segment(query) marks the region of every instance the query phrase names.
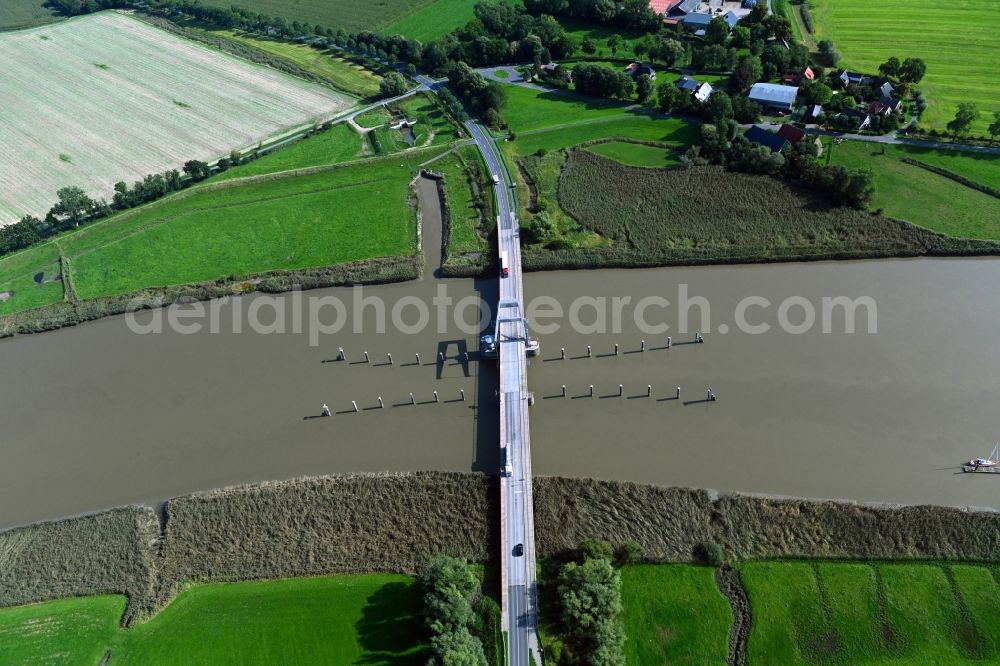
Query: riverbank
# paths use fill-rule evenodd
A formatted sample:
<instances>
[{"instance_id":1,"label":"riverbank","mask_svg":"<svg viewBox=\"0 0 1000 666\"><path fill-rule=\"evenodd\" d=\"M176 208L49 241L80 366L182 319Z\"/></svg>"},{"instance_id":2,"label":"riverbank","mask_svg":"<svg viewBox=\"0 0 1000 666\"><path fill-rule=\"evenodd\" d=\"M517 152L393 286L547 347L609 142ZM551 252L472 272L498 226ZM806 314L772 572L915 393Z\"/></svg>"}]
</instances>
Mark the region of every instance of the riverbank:
<instances>
[{"instance_id":1,"label":"riverbank","mask_svg":"<svg viewBox=\"0 0 1000 666\"><path fill-rule=\"evenodd\" d=\"M349 475L247 485L174 498L163 503L158 512L149 507L135 506L0 532L0 607L74 596L125 594L129 599L123 625L145 619L170 602L183 583L253 580L341 573L416 572L435 554L445 553L481 562L497 561L498 489L496 479L480 474L417 472L404 474ZM585 538L601 537L618 546L630 540L638 543L648 562L691 562L700 560L706 544L718 544L726 558L734 561L781 557L998 561L994 535L1000 530L1000 513L928 506L910 507L758 497L618 482L542 477L535 479L536 533L540 558L564 557Z\"/></svg>"}]
</instances>

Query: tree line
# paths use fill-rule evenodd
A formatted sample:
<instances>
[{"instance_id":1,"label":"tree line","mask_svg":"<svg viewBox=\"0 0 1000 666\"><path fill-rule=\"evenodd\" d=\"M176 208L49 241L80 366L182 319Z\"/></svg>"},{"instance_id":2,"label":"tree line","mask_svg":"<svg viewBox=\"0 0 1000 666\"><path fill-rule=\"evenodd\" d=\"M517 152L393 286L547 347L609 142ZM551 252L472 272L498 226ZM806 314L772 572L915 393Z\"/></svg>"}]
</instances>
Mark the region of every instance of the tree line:
<instances>
[{"instance_id":1,"label":"tree line","mask_svg":"<svg viewBox=\"0 0 1000 666\"><path fill-rule=\"evenodd\" d=\"M808 137L793 145L787 144L779 151L773 151L768 147L754 143L745 137L739 124L731 119L720 119L713 124L703 124L701 142L690 149L681 161L688 166L720 164L731 170L775 176L809 189L837 204L866 209L874 192L874 180L870 171L862 169L849 169L841 165L821 165L818 161L818 148Z\"/></svg>"}]
</instances>

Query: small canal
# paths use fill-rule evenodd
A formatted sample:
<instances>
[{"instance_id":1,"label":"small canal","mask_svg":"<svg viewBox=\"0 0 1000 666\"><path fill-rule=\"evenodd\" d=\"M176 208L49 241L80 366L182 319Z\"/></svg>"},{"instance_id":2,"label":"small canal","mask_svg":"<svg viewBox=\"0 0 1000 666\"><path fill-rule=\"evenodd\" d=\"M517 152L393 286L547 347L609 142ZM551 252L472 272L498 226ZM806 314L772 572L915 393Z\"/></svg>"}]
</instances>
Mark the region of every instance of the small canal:
<instances>
[{"instance_id":1,"label":"small canal","mask_svg":"<svg viewBox=\"0 0 1000 666\"><path fill-rule=\"evenodd\" d=\"M711 304L705 344L686 344L694 335L678 333L667 351L664 334L642 331L626 307L619 332L582 333L564 321L560 331L540 334L542 354L530 363L534 473L593 477L786 495L913 503L1000 506L1000 475L958 475L958 463L989 452L1000 431L997 420L1000 306L993 291L1000 278L999 260L904 260L894 261L566 272L527 275L528 297L549 296L568 310L575 299L658 296L676 302L680 283ZM219 332L135 334L122 316L46 334L0 341L2 428L0 455L0 528L134 502L151 503L182 493L244 482L337 472L434 469L493 472L498 468L496 367L476 360L477 337L447 316L439 334L435 320L421 333L375 332L376 305L312 347L308 333L234 333L226 318L264 298L291 307L292 296L252 295L223 308ZM781 332L774 312L759 306L746 318L775 326L766 335L739 332L733 313L745 297L765 297L776 307L791 296L819 303L823 296L871 297L877 304L877 334L868 334L864 316L856 324L861 333ZM419 282L363 289L362 297L378 296L389 312L405 301L431 303L443 285L454 303L469 296L495 302L495 280L438 280L431 268ZM650 307L645 318L678 327L678 313L668 307ZM302 293L303 297L336 297L350 307L357 296L350 288ZM719 400L703 401L710 386ZM324 402L334 415L318 417ZM155 313L144 312L138 321L148 323ZM342 346L347 360L335 360Z\"/></svg>"}]
</instances>

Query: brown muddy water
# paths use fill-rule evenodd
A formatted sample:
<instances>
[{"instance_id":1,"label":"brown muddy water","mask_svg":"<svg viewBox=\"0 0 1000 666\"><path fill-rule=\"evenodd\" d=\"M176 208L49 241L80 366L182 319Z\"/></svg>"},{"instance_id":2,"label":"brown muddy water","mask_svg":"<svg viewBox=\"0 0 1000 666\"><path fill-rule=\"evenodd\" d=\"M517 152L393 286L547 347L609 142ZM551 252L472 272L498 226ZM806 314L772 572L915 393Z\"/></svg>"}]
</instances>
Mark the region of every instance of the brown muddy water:
<instances>
[{"instance_id":1,"label":"brown muddy water","mask_svg":"<svg viewBox=\"0 0 1000 666\"><path fill-rule=\"evenodd\" d=\"M1000 354L996 343L1000 312L994 286L1000 282L1000 260L907 260L897 261L569 272L527 275L527 297L554 296L567 310L575 297L660 295L676 303L678 283L710 302L712 320L703 344L680 344L664 350L666 334L641 333L626 306L620 332L586 335L569 330L540 335L543 353L531 363L533 466L538 475L584 476L764 493L893 502L1000 506L1000 474L956 474L960 461L988 454L999 434ZM353 471L436 469L493 472L498 468L495 366L475 359L476 335L459 332L450 316L445 331L407 335L390 328L384 333L346 331L322 338L318 348L303 334L214 333L137 335L118 317L56 332L1 341L0 527L136 502L153 503L178 494L248 481ZM862 315L858 334L790 333L745 334L734 330L735 305L746 296L766 296L774 306L750 310L748 320L777 325L777 305L788 296L803 296L818 305L822 296L871 296L877 303L878 333L869 335ZM467 295L495 299L495 281L436 280L432 272L416 283L367 288L363 295L384 298L388 311L405 296L430 302L441 283L456 301ZM651 307L646 319L677 325L677 311ZM353 300L350 288L303 293ZM671 330L675 344L694 337ZM315 419L325 402L335 414ZM709 385L719 400L702 402ZM343 346L348 361L330 361ZM240 300L243 311L262 296ZM439 350L449 358L442 366L434 361Z\"/></svg>"}]
</instances>

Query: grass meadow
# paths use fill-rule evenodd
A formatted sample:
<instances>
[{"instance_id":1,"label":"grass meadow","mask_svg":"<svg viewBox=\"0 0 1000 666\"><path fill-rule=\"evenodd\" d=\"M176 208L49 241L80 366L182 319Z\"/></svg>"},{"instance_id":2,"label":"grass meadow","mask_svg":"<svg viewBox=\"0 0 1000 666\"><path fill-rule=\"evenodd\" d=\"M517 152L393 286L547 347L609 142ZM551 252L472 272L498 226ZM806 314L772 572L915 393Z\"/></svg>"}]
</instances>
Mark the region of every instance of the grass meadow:
<instances>
[{"instance_id":1,"label":"grass meadow","mask_svg":"<svg viewBox=\"0 0 1000 666\"><path fill-rule=\"evenodd\" d=\"M124 631L118 627L126 602L122 595L74 598L0 610L0 661L7 664L98 664L107 655L110 666L162 666L192 664L327 664L334 655L336 663L413 665L426 663L425 639L420 588L414 579L404 575L380 574L336 576L190 586L151 620Z\"/></svg>"},{"instance_id":2,"label":"grass meadow","mask_svg":"<svg viewBox=\"0 0 1000 666\"><path fill-rule=\"evenodd\" d=\"M10 608L0 610L0 660L5 664L55 664L78 665L101 663L119 629L119 622L126 605L125 596L94 596L58 600L44 603Z\"/></svg>"},{"instance_id":3,"label":"grass meadow","mask_svg":"<svg viewBox=\"0 0 1000 666\"><path fill-rule=\"evenodd\" d=\"M55 244L50 243L45 245L23 251L3 258L0 262L0 316L14 312L43 306L60 301L63 297L63 285L61 280L52 280L54 276L61 274L59 255L60 251ZM41 272L43 276L40 284L34 277Z\"/></svg>"},{"instance_id":4,"label":"grass meadow","mask_svg":"<svg viewBox=\"0 0 1000 666\"><path fill-rule=\"evenodd\" d=\"M433 0L419 4L384 27L381 31L387 34L399 34L427 43L463 26L474 18L473 8L477 0Z\"/></svg>"},{"instance_id":5,"label":"grass meadow","mask_svg":"<svg viewBox=\"0 0 1000 666\"><path fill-rule=\"evenodd\" d=\"M14 296L0 305L0 314L10 314L62 299L61 283L55 282L35 290L31 279L39 270L54 273L60 253L70 261L73 283L81 300L127 293L144 288L200 282L283 269L318 267L377 257L410 255L415 249L415 226L409 185L418 164L432 157L437 149L419 150L388 158L338 166L317 167L305 173L285 171L321 160L335 160L356 149L354 144L337 144L339 130L332 130L223 174L231 179L206 183L141 207L124 212L0 260L0 292L14 290ZM237 177L261 174L265 176L244 180Z\"/></svg>"},{"instance_id":6,"label":"grass meadow","mask_svg":"<svg viewBox=\"0 0 1000 666\"><path fill-rule=\"evenodd\" d=\"M732 612L728 602L718 590L714 577L715 568L678 564L674 565L633 565L622 568L622 599L624 607L623 619L626 637L626 664L675 664L724 665L727 661L727 647L732 618Z\"/></svg>"},{"instance_id":7,"label":"grass meadow","mask_svg":"<svg viewBox=\"0 0 1000 666\"><path fill-rule=\"evenodd\" d=\"M743 564L740 569L750 600L754 623L749 643L750 663L812 664L956 664L998 660L1000 645L992 630L1000 619L1000 594L991 567L974 565L902 564L771 561Z\"/></svg>"},{"instance_id":8,"label":"grass meadow","mask_svg":"<svg viewBox=\"0 0 1000 666\"><path fill-rule=\"evenodd\" d=\"M993 112L1000 110L996 92L1000 85L1000 70L995 66L1000 54L1000 45L995 28L996 6L992 3L973 0L956 0L945 5L931 0L884 0L875 4L864 0L815 0L812 12L817 30L817 39L832 39L844 55L842 65L876 74L878 65L891 56L924 58L928 73L919 85L931 103L922 119L922 125L941 130L953 118L959 102L969 100L978 102L983 114L973 128L974 134L984 134Z\"/></svg>"},{"instance_id":9,"label":"grass meadow","mask_svg":"<svg viewBox=\"0 0 1000 666\"><path fill-rule=\"evenodd\" d=\"M4 0L0 5L0 31L15 30L46 24L60 19L53 11L43 5L43 0Z\"/></svg>"},{"instance_id":10,"label":"grass meadow","mask_svg":"<svg viewBox=\"0 0 1000 666\"><path fill-rule=\"evenodd\" d=\"M349 32L357 32L365 30L382 31L392 23L411 13L435 4L434 0L297 0L293 2L286 0L202 0L205 5L227 8L231 6L241 7L270 16L281 16L289 22L297 21L334 29L342 28Z\"/></svg>"},{"instance_id":11,"label":"grass meadow","mask_svg":"<svg viewBox=\"0 0 1000 666\"><path fill-rule=\"evenodd\" d=\"M109 197L115 181L131 181L178 166L188 159L213 160L233 149L252 145L286 130L347 109L354 101L334 90L241 60L159 29L122 13L101 12L30 30L0 34L0 61L17 62L0 80L0 124L13 139L0 143L0 163L20 165L17 170L0 170L0 224L15 221L25 214L45 216L59 188L75 184L93 196Z\"/></svg>"},{"instance_id":12,"label":"grass meadow","mask_svg":"<svg viewBox=\"0 0 1000 666\"><path fill-rule=\"evenodd\" d=\"M896 146L877 146L863 142L846 141L828 148L831 162L853 168L869 168L874 176L876 188L871 205L872 209L883 209L886 214L954 237L1000 240L1000 199L918 166L903 162L900 158L911 158L958 174L985 186L1000 189L1000 157L944 150L935 150Z\"/></svg>"},{"instance_id":13,"label":"grass meadow","mask_svg":"<svg viewBox=\"0 0 1000 666\"><path fill-rule=\"evenodd\" d=\"M327 664L334 655L337 663L413 665L426 663L420 587L412 578L400 575L378 574L203 585L189 588L151 620L118 635L109 665L142 666L233 663L248 664Z\"/></svg>"},{"instance_id":14,"label":"grass meadow","mask_svg":"<svg viewBox=\"0 0 1000 666\"><path fill-rule=\"evenodd\" d=\"M615 160L629 166L660 168L670 167L679 165L681 153L677 150L661 147L622 141L610 141L586 147L589 151Z\"/></svg>"},{"instance_id":15,"label":"grass meadow","mask_svg":"<svg viewBox=\"0 0 1000 666\"><path fill-rule=\"evenodd\" d=\"M299 140L245 164L212 177L211 182L217 182L250 176L274 173L313 166L331 165L362 157L362 137L346 123L340 123L327 130L305 139Z\"/></svg>"},{"instance_id":16,"label":"grass meadow","mask_svg":"<svg viewBox=\"0 0 1000 666\"><path fill-rule=\"evenodd\" d=\"M467 146L432 163L428 168L445 175L446 191L451 217L450 254L457 254L482 251L487 243L480 234L481 220L480 210L476 207L473 193L473 184L470 180L468 165L478 163L480 158L477 147Z\"/></svg>"},{"instance_id":17,"label":"grass meadow","mask_svg":"<svg viewBox=\"0 0 1000 666\"><path fill-rule=\"evenodd\" d=\"M327 49L319 50L307 45L266 38L241 32L227 31L208 31L210 34L256 48L293 63L305 71L327 81L335 87L345 92L364 98L375 98L378 94L382 76L361 65Z\"/></svg>"}]
</instances>

